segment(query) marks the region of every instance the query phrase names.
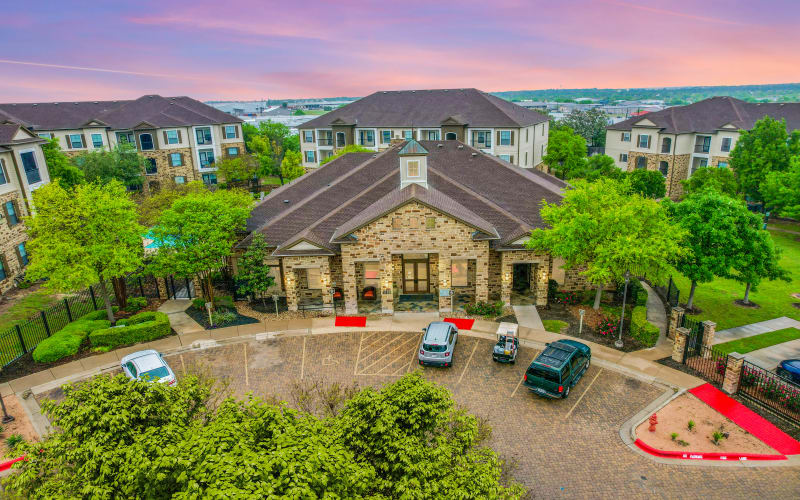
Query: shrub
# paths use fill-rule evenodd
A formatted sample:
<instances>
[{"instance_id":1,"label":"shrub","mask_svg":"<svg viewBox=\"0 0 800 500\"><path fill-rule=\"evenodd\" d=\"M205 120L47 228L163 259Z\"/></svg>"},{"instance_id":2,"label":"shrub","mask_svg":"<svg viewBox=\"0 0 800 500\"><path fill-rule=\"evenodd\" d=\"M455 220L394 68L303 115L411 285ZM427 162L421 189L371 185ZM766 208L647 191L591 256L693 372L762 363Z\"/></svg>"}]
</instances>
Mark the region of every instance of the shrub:
<instances>
[{"instance_id":1,"label":"shrub","mask_svg":"<svg viewBox=\"0 0 800 500\"><path fill-rule=\"evenodd\" d=\"M559 284L556 280L552 279L549 279L548 284L548 300L551 301L555 299Z\"/></svg>"},{"instance_id":2,"label":"shrub","mask_svg":"<svg viewBox=\"0 0 800 500\"><path fill-rule=\"evenodd\" d=\"M24 437L19 434L13 434L6 439L6 443L7 447L11 450L15 449L17 446L25 441Z\"/></svg>"},{"instance_id":3,"label":"shrub","mask_svg":"<svg viewBox=\"0 0 800 500\"><path fill-rule=\"evenodd\" d=\"M646 307L640 306L636 306L633 310L631 315L630 330L630 335L640 343L648 347L654 346L658 340L660 333L659 328L646 320Z\"/></svg>"},{"instance_id":4,"label":"shrub","mask_svg":"<svg viewBox=\"0 0 800 500\"><path fill-rule=\"evenodd\" d=\"M642 305L646 305L646 292L638 279L632 277L629 281L627 289L627 297L626 302L627 304ZM623 282L618 284L614 294L614 298L615 302L620 303L622 302L625 289L625 284ZM639 304L639 295L643 292L645 304Z\"/></svg>"},{"instance_id":5,"label":"shrub","mask_svg":"<svg viewBox=\"0 0 800 500\"><path fill-rule=\"evenodd\" d=\"M218 296L214 297L214 301L213 301L215 308L225 308L232 309L235 307L234 302L232 297L228 295Z\"/></svg>"},{"instance_id":6,"label":"shrub","mask_svg":"<svg viewBox=\"0 0 800 500\"><path fill-rule=\"evenodd\" d=\"M206 303L205 299L201 298L194 298L196 299L192 299L192 306L196 309L201 310L205 310L205 303Z\"/></svg>"},{"instance_id":7,"label":"shrub","mask_svg":"<svg viewBox=\"0 0 800 500\"><path fill-rule=\"evenodd\" d=\"M171 333L169 318L165 313L154 311L148 311L130 317L118 322L118 326L94 331L89 336L92 346L96 348L101 347L107 347L111 348L154 340L165 336Z\"/></svg>"},{"instance_id":8,"label":"shrub","mask_svg":"<svg viewBox=\"0 0 800 500\"><path fill-rule=\"evenodd\" d=\"M612 319L608 318L603 318L597 328L597 332L602 335L616 335L618 326L617 322Z\"/></svg>"},{"instance_id":9,"label":"shrub","mask_svg":"<svg viewBox=\"0 0 800 500\"><path fill-rule=\"evenodd\" d=\"M231 310L225 309L220 309L212 312L211 317L214 325L219 326L227 324L234 322L237 318L237 314Z\"/></svg>"},{"instance_id":10,"label":"shrub","mask_svg":"<svg viewBox=\"0 0 800 500\"><path fill-rule=\"evenodd\" d=\"M126 307L124 311L133 313L137 312L147 306L148 303L146 297L132 297L128 298Z\"/></svg>"},{"instance_id":11,"label":"shrub","mask_svg":"<svg viewBox=\"0 0 800 500\"><path fill-rule=\"evenodd\" d=\"M693 431L694 427L695 429L696 423L692 420L690 419L688 422L687 427L689 431Z\"/></svg>"},{"instance_id":12,"label":"shrub","mask_svg":"<svg viewBox=\"0 0 800 500\"><path fill-rule=\"evenodd\" d=\"M679 435L677 432L672 432L670 436L672 441L676 441Z\"/></svg>"},{"instance_id":13,"label":"shrub","mask_svg":"<svg viewBox=\"0 0 800 500\"><path fill-rule=\"evenodd\" d=\"M479 301L474 304L468 304L464 307L467 314L473 315L477 315L485 317L495 317L501 315L503 311L504 305L502 301L494 302L496 303Z\"/></svg>"},{"instance_id":14,"label":"shrub","mask_svg":"<svg viewBox=\"0 0 800 500\"><path fill-rule=\"evenodd\" d=\"M109 327L111 323L107 320L99 319L90 319L97 316L97 312L102 312L105 318L105 311L103 310L87 314L77 321L70 323L50 337L42 341L34 350L32 355L35 362L50 363L75 354L79 351L81 345L88 335L93 331Z\"/></svg>"},{"instance_id":15,"label":"shrub","mask_svg":"<svg viewBox=\"0 0 800 500\"><path fill-rule=\"evenodd\" d=\"M578 293L569 291L556 291L554 298L554 302L558 304L565 305L575 305L580 303L582 298Z\"/></svg>"}]
</instances>

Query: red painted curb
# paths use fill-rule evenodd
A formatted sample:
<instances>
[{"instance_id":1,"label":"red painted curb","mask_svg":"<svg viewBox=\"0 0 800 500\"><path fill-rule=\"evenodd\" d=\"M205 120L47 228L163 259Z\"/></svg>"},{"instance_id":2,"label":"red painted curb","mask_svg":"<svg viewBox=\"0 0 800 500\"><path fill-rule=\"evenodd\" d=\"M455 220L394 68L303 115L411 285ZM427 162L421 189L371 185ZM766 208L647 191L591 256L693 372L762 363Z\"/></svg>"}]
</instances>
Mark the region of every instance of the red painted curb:
<instances>
[{"instance_id":1,"label":"red painted curb","mask_svg":"<svg viewBox=\"0 0 800 500\"><path fill-rule=\"evenodd\" d=\"M726 461L730 460L741 461L757 461L780 460L786 460L787 456L781 455L749 454L725 453L711 453L699 452L669 451L659 450L652 447L638 439L633 443L644 451L652 455L664 458L676 459L699 460L713 460Z\"/></svg>"},{"instance_id":2,"label":"red painted curb","mask_svg":"<svg viewBox=\"0 0 800 500\"><path fill-rule=\"evenodd\" d=\"M335 319L335 326L340 327L366 327L366 316L337 316Z\"/></svg>"},{"instance_id":3,"label":"red painted curb","mask_svg":"<svg viewBox=\"0 0 800 500\"><path fill-rule=\"evenodd\" d=\"M4 471L9 469L13 466L12 465L20 461L25 460L26 456L22 456L5 462L0 463L0 471Z\"/></svg>"},{"instance_id":4,"label":"red painted curb","mask_svg":"<svg viewBox=\"0 0 800 500\"><path fill-rule=\"evenodd\" d=\"M475 321L474 319L454 318L444 318L444 322L449 322L453 324L460 330L471 330L473 326Z\"/></svg>"}]
</instances>

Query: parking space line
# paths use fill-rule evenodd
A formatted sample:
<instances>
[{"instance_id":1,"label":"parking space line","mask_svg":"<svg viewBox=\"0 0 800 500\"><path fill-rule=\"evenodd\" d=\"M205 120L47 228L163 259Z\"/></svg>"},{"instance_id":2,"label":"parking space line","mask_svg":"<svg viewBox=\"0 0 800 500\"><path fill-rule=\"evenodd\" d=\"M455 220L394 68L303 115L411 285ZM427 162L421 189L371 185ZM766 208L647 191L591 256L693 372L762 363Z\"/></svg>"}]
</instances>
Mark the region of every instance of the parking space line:
<instances>
[{"instance_id":1,"label":"parking space line","mask_svg":"<svg viewBox=\"0 0 800 500\"><path fill-rule=\"evenodd\" d=\"M462 372L456 384L460 384L460 383L463 378L464 374L465 374L477 348L479 341L480 340L476 339L475 344L469 358L468 359L463 371Z\"/></svg>"},{"instance_id":2,"label":"parking space line","mask_svg":"<svg viewBox=\"0 0 800 500\"><path fill-rule=\"evenodd\" d=\"M364 348L368 349L373 346L378 344L382 341L390 337L393 332L388 332L388 335L385 331L384 333L378 333L373 335L368 343Z\"/></svg>"},{"instance_id":3,"label":"parking space line","mask_svg":"<svg viewBox=\"0 0 800 500\"><path fill-rule=\"evenodd\" d=\"M399 376L401 372L406 370L414 363L411 360L408 364L404 364L397 370L390 375L392 376ZM414 352L416 352L416 349L414 349Z\"/></svg>"},{"instance_id":4,"label":"parking space line","mask_svg":"<svg viewBox=\"0 0 800 500\"><path fill-rule=\"evenodd\" d=\"M397 346L393 349L376 360L369 365L365 367L361 370L361 375L366 374L366 371L387 356L398 349L409 344L409 340ZM415 341L415 339L411 339L411 343ZM380 370L377 371L380 372Z\"/></svg>"},{"instance_id":5,"label":"parking space line","mask_svg":"<svg viewBox=\"0 0 800 500\"><path fill-rule=\"evenodd\" d=\"M565 414L564 420L566 420L577 406L585 395L589 390L595 381L603 370L603 368L601 368L586 388L586 389L570 409L566 415Z\"/></svg>"},{"instance_id":6,"label":"parking space line","mask_svg":"<svg viewBox=\"0 0 800 500\"><path fill-rule=\"evenodd\" d=\"M399 361L406 356L405 351L401 351L401 353L394 359L387 362L383 368L377 370L376 374L381 374L382 371L388 367L392 366L395 363ZM402 370L406 368L406 364L403 364L399 370L395 370L391 375L393 376L397 374L397 372ZM408 345L408 341L404 343L404 347ZM416 352L416 346L412 349Z\"/></svg>"},{"instance_id":7,"label":"parking space line","mask_svg":"<svg viewBox=\"0 0 800 500\"><path fill-rule=\"evenodd\" d=\"M409 360L408 368L407 372L410 372L412 367L414 366L414 359L418 357L417 352L418 347L414 347L416 348L412 351L412 357L410 361ZM415 340L419 336L414 336Z\"/></svg>"},{"instance_id":8,"label":"parking space line","mask_svg":"<svg viewBox=\"0 0 800 500\"><path fill-rule=\"evenodd\" d=\"M243 345L244 364L245 372L245 383L249 388L249 372L248 368L247 351L247 342L244 342Z\"/></svg>"},{"instance_id":9,"label":"parking space line","mask_svg":"<svg viewBox=\"0 0 800 500\"><path fill-rule=\"evenodd\" d=\"M516 393L519 387L522 383L524 380L524 375L523 373L523 377L521 377L517 385L512 393L510 397L513 397ZM529 366L531 362L536 359L537 354L538 355L539 351L535 351L533 356L531 360L526 366Z\"/></svg>"},{"instance_id":10,"label":"parking space line","mask_svg":"<svg viewBox=\"0 0 800 500\"><path fill-rule=\"evenodd\" d=\"M399 334L387 341L383 345L377 346L373 351L369 351L369 347L365 346L364 350L368 351L365 355L364 360L368 360L372 355L381 353L381 349L385 349L395 345L397 345L398 339L400 342L398 343L403 343L403 338L402 334ZM370 346L374 345L380 343L371 343Z\"/></svg>"},{"instance_id":11,"label":"parking space line","mask_svg":"<svg viewBox=\"0 0 800 500\"><path fill-rule=\"evenodd\" d=\"M302 380L304 376L305 352L306 354L306 344L307 336L304 336L303 339L302 357L301 362L301 370L300 379Z\"/></svg>"},{"instance_id":12,"label":"parking space line","mask_svg":"<svg viewBox=\"0 0 800 500\"><path fill-rule=\"evenodd\" d=\"M364 332L361 332L361 336L359 344L359 349L357 354L357 358L354 365L354 376L357 375L358 369L358 365L360 360L360 356L362 348L363 340L364 336Z\"/></svg>"}]
</instances>

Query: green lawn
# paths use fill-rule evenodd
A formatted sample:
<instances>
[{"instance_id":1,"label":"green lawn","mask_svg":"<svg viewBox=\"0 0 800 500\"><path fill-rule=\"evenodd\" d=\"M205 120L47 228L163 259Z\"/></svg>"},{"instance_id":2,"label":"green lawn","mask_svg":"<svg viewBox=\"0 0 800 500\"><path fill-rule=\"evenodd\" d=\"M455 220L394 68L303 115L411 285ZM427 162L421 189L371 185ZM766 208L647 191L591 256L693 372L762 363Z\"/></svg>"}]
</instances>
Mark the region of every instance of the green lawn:
<instances>
[{"instance_id":1,"label":"green lawn","mask_svg":"<svg viewBox=\"0 0 800 500\"><path fill-rule=\"evenodd\" d=\"M715 345L714 349L726 354L733 352L737 352L743 354L774 345L800 338L800 329L790 327L784 329L752 336L728 342Z\"/></svg>"},{"instance_id":2,"label":"green lawn","mask_svg":"<svg viewBox=\"0 0 800 500\"><path fill-rule=\"evenodd\" d=\"M560 320L553 320L547 319L542 321L544 326L545 330L549 332L560 333L561 329L569 324L568 323Z\"/></svg>"},{"instance_id":3,"label":"green lawn","mask_svg":"<svg viewBox=\"0 0 800 500\"><path fill-rule=\"evenodd\" d=\"M57 300L52 294L40 289L24 297L14 304L4 313L0 317L0 331L4 331L12 327L19 322L25 321L39 311L47 308Z\"/></svg>"},{"instance_id":4,"label":"green lawn","mask_svg":"<svg viewBox=\"0 0 800 500\"><path fill-rule=\"evenodd\" d=\"M265 185L280 185L280 178L276 177L267 177L261 179L261 183Z\"/></svg>"},{"instance_id":5,"label":"green lawn","mask_svg":"<svg viewBox=\"0 0 800 500\"><path fill-rule=\"evenodd\" d=\"M800 223L795 222L779 221L770 221L768 224L768 229L775 228L787 230L792 231L800 232Z\"/></svg>"},{"instance_id":6,"label":"green lawn","mask_svg":"<svg viewBox=\"0 0 800 500\"><path fill-rule=\"evenodd\" d=\"M784 316L800 320L800 310L791 304L800 301L791 297L792 293L800 292L800 242L795 235L778 231L770 231L776 244L782 250L781 265L791 273L792 282L776 281L763 281L756 291L751 291L749 300L761 306L757 309L746 308L734 305L734 300L743 298L745 285L729 279L718 279L708 283L698 284L695 295L695 305L703 312L693 317L704 320L710 320L717 323L717 330L725 329ZM680 290L680 301L685 304L690 290L690 281L681 275L674 275L673 279Z\"/></svg>"}]
</instances>

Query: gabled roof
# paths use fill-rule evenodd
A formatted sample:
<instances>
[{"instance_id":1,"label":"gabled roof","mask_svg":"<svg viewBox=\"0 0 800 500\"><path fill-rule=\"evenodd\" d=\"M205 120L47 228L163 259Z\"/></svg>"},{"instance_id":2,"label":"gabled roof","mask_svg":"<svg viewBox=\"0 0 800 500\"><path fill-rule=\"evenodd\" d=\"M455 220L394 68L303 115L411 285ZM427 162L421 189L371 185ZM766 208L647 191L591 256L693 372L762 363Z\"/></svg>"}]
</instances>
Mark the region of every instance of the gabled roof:
<instances>
[{"instance_id":1,"label":"gabled roof","mask_svg":"<svg viewBox=\"0 0 800 500\"><path fill-rule=\"evenodd\" d=\"M184 96L167 98L157 95L146 95L134 100L39 103L22 103L0 104L0 119L9 120L35 130L57 130L82 128L94 122L119 130L130 129L145 122L155 128L182 126L238 123L242 120L196 100Z\"/></svg>"},{"instance_id":2,"label":"gabled roof","mask_svg":"<svg viewBox=\"0 0 800 500\"><path fill-rule=\"evenodd\" d=\"M439 128L447 119L474 127L523 127L548 121L546 116L478 90L472 89L448 89L393 91L382 91L376 92L300 125L299 129L322 128L329 127L333 124L346 124L361 127L428 127Z\"/></svg>"},{"instance_id":3,"label":"gabled roof","mask_svg":"<svg viewBox=\"0 0 800 500\"><path fill-rule=\"evenodd\" d=\"M47 141L39 137L26 128L16 124L4 123L0 125L0 145L7 146L20 144L43 143Z\"/></svg>"},{"instance_id":4,"label":"gabled roof","mask_svg":"<svg viewBox=\"0 0 800 500\"><path fill-rule=\"evenodd\" d=\"M428 154L428 150L426 149L415 140L411 138L402 148L398 153L399 156L410 155L424 155Z\"/></svg>"},{"instance_id":5,"label":"gabled roof","mask_svg":"<svg viewBox=\"0 0 800 500\"><path fill-rule=\"evenodd\" d=\"M800 103L751 103L725 96L706 99L686 106L676 106L630 118L621 122L608 126L608 130L630 131L634 126L641 124L658 128L664 133L713 133L730 124L737 130L741 129L746 130L752 129L756 121L766 116L786 120L788 131L800 129Z\"/></svg>"}]
</instances>

